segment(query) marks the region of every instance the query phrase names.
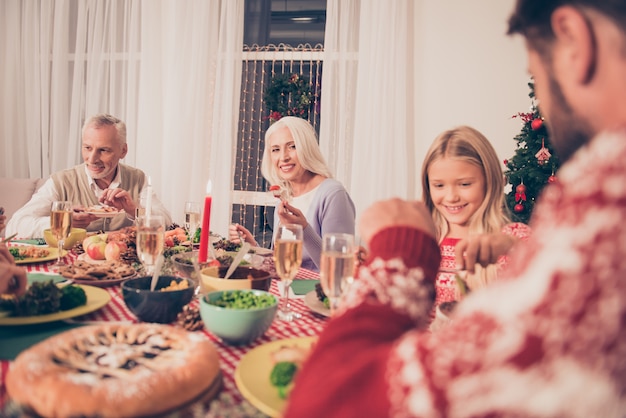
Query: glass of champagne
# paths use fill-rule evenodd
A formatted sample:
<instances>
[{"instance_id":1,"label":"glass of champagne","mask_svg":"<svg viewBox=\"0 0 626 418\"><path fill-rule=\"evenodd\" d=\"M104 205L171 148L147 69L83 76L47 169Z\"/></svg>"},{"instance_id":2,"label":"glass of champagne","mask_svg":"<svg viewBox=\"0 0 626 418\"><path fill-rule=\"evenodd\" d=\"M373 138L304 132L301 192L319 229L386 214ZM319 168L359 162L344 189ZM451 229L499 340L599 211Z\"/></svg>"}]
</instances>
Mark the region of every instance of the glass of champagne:
<instances>
[{"instance_id":1,"label":"glass of champagne","mask_svg":"<svg viewBox=\"0 0 626 418\"><path fill-rule=\"evenodd\" d=\"M58 252L56 266L64 266L65 264L61 258L64 244L70 233L72 224L72 203L69 201L53 201L51 208L50 222L51 224L51 231L57 240L57 244Z\"/></svg>"},{"instance_id":2,"label":"glass of champagne","mask_svg":"<svg viewBox=\"0 0 626 418\"><path fill-rule=\"evenodd\" d=\"M136 247L138 257L141 261L145 268L146 275L152 276L154 272L154 268L160 255L164 252L164 238L165 228L163 216L151 215L150 217L144 216L137 217L137 224Z\"/></svg>"},{"instance_id":3,"label":"glass of champagne","mask_svg":"<svg viewBox=\"0 0 626 418\"><path fill-rule=\"evenodd\" d=\"M188 234L191 247L193 247L195 234L200 224L200 202L192 202L190 201L185 203L185 221L184 226Z\"/></svg>"},{"instance_id":4,"label":"glass of champagne","mask_svg":"<svg viewBox=\"0 0 626 418\"><path fill-rule=\"evenodd\" d=\"M280 224L275 236L273 258L274 258L276 271L284 285L278 316L280 320L291 321L300 317L300 314L292 311L289 301L289 294L290 286L300 267L302 261L303 241L303 231L301 225L295 224Z\"/></svg>"},{"instance_id":5,"label":"glass of champagne","mask_svg":"<svg viewBox=\"0 0 626 418\"><path fill-rule=\"evenodd\" d=\"M330 302L331 315L334 314L338 306L338 302L342 292L353 282L355 262L354 261L354 235L343 233L325 233L322 239L322 249L320 267L320 282L323 290Z\"/></svg>"}]
</instances>

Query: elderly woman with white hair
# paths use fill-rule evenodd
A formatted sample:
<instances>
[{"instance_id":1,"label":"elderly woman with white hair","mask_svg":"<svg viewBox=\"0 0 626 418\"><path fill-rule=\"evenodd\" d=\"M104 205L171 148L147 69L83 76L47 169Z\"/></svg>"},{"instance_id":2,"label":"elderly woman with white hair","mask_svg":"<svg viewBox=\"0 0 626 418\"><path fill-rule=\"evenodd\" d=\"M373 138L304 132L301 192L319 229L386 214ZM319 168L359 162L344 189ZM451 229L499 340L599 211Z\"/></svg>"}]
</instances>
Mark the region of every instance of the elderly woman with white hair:
<instances>
[{"instance_id":1,"label":"elderly woman with white hair","mask_svg":"<svg viewBox=\"0 0 626 418\"><path fill-rule=\"evenodd\" d=\"M276 206L275 229L279 222L284 224L291 223L299 224L303 226L304 245L302 267L315 271L319 271L322 235L329 232L354 234L356 213L354 204L348 193L341 183L334 179L320 151L315 130L308 121L297 117L287 116L273 123L265 133L265 146L261 169L263 176L272 186L279 186L281 190L280 203ZM246 241L256 246L256 240L250 231L241 225L235 224L229 228L229 239L234 242L239 242L239 234Z\"/></svg>"}]
</instances>

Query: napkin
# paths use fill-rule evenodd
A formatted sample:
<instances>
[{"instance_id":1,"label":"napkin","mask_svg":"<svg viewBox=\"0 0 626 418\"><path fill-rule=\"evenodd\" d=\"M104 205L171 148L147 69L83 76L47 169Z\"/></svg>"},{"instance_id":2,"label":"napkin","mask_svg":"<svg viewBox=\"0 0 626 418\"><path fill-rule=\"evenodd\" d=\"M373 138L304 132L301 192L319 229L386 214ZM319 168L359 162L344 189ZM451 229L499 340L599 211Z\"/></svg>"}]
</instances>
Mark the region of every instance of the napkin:
<instances>
[{"instance_id":1,"label":"napkin","mask_svg":"<svg viewBox=\"0 0 626 418\"><path fill-rule=\"evenodd\" d=\"M315 286L320 280L297 279L291 283L291 288L295 295L305 295L311 291L315 290Z\"/></svg>"},{"instance_id":2,"label":"napkin","mask_svg":"<svg viewBox=\"0 0 626 418\"><path fill-rule=\"evenodd\" d=\"M7 360L14 360L18 354L31 346L52 336L65 331L81 326L83 324L72 324L59 321L57 322L31 325L17 326L12 326L0 327L0 359Z\"/></svg>"},{"instance_id":3,"label":"napkin","mask_svg":"<svg viewBox=\"0 0 626 418\"><path fill-rule=\"evenodd\" d=\"M31 245L47 245L44 239L42 238L37 238L35 239L17 239L10 241L13 243L19 243Z\"/></svg>"},{"instance_id":4,"label":"napkin","mask_svg":"<svg viewBox=\"0 0 626 418\"><path fill-rule=\"evenodd\" d=\"M27 277L28 283L41 282L45 282L51 280L55 283L68 280L66 278L60 275L56 274L44 273L35 272L27 273Z\"/></svg>"}]
</instances>

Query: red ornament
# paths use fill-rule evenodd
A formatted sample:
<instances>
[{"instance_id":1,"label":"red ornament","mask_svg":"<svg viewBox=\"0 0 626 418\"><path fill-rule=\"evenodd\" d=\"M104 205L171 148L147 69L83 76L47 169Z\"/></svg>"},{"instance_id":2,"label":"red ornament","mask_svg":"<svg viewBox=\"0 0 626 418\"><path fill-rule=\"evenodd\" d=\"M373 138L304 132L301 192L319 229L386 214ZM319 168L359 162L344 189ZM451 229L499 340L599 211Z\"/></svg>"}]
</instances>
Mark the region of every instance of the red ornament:
<instances>
[{"instance_id":1,"label":"red ornament","mask_svg":"<svg viewBox=\"0 0 626 418\"><path fill-rule=\"evenodd\" d=\"M516 192L522 194L526 193L527 187L522 183L516 187Z\"/></svg>"},{"instance_id":2,"label":"red ornament","mask_svg":"<svg viewBox=\"0 0 626 418\"><path fill-rule=\"evenodd\" d=\"M514 210L516 213L520 213L524 211L524 207L523 204L519 203L514 206Z\"/></svg>"},{"instance_id":3,"label":"red ornament","mask_svg":"<svg viewBox=\"0 0 626 418\"><path fill-rule=\"evenodd\" d=\"M536 131L537 130L538 130L541 128L543 124L543 120L540 118L536 118L532 120L531 124L531 128Z\"/></svg>"},{"instance_id":4,"label":"red ornament","mask_svg":"<svg viewBox=\"0 0 626 418\"><path fill-rule=\"evenodd\" d=\"M505 166L508 165L508 160L506 159L504 160L503 161L503 162Z\"/></svg>"},{"instance_id":5,"label":"red ornament","mask_svg":"<svg viewBox=\"0 0 626 418\"><path fill-rule=\"evenodd\" d=\"M557 177L553 174L554 175L549 176L548 181L547 179L548 183L555 183L557 181Z\"/></svg>"}]
</instances>

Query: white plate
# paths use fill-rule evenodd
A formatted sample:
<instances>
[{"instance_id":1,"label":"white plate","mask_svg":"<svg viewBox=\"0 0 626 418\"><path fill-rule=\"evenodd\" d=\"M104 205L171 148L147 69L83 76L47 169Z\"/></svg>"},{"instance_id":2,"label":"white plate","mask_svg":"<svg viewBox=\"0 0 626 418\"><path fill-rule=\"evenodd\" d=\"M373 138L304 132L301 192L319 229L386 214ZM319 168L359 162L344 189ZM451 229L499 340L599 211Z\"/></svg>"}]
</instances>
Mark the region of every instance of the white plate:
<instances>
[{"instance_id":1,"label":"white plate","mask_svg":"<svg viewBox=\"0 0 626 418\"><path fill-rule=\"evenodd\" d=\"M86 209L84 213L90 214L101 218L111 218L125 212L122 210L117 210L109 212L101 211L96 210L97 207L91 207Z\"/></svg>"},{"instance_id":2,"label":"white plate","mask_svg":"<svg viewBox=\"0 0 626 418\"><path fill-rule=\"evenodd\" d=\"M327 317L330 317L331 313L329 308L326 308L324 304L317 297L316 291L314 290L307 293L304 297L304 304L310 309L314 312Z\"/></svg>"},{"instance_id":3,"label":"white plate","mask_svg":"<svg viewBox=\"0 0 626 418\"><path fill-rule=\"evenodd\" d=\"M97 260L93 259L86 253L82 253L77 257L77 261L78 260L84 261L91 264L102 264L106 262L106 260Z\"/></svg>"}]
</instances>

